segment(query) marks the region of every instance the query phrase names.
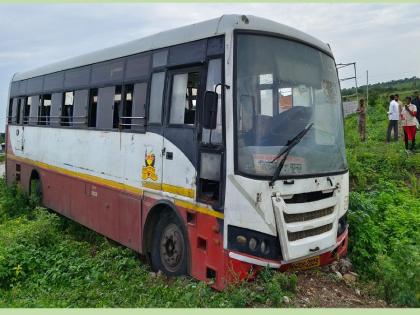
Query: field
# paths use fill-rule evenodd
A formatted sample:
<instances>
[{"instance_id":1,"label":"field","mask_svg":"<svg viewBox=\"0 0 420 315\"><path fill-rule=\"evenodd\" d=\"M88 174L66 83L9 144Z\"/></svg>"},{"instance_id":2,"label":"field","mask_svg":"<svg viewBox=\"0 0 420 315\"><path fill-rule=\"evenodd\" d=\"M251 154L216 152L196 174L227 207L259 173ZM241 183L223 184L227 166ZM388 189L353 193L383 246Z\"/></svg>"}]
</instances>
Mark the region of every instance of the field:
<instances>
[{"instance_id":1,"label":"field","mask_svg":"<svg viewBox=\"0 0 420 315\"><path fill-rule=\"evenodd\" d=\"M350 230L350 257L357 270L364 280L374 281L378 295L383 297L388 301L399 305L420 306L420 233L420 154L407 154L404 149L403 140L390 144L385 144L385 137L387 122L386 114L388 102L385 96L377 97L375 106L369 108L367 130L368 140L365 144L358 141L356 117L349 117L346 121L346 136L347 154L350 171L351 188L349 218Z\"/></svg>"},{"instance_id":2,"label":"field","mask_svg":"<svg viewBox=\"0 0 420 315\"><path fill-rule=\"evenodd\" d=\"M215 292L208 284L188 278L169 279L159 274L152 273L145 262L134 253L79 225L37 206L37 201L29 199L16 187L8 188L2 180L0 186L0 307L273 307L300 306L294 303L299 287L298 278L305 274L285 274L263 269L256 281L230 287L225 292ZM398 306L420 306L420 193L420 154L408 154L404 151L402 142L385 145L386 115L386 98L379 96L369 109L367 133L369 138L365 144L358 141L356 116L346 118L346 140L351 186L349 218L350 224L350 243L349 256L360 278L357 284L375 298L381 299ZM330 277L319 270L311 273L311 277ZM292 302L288 304L284 296L289 297Z\"/></svg>"}]
</instances>

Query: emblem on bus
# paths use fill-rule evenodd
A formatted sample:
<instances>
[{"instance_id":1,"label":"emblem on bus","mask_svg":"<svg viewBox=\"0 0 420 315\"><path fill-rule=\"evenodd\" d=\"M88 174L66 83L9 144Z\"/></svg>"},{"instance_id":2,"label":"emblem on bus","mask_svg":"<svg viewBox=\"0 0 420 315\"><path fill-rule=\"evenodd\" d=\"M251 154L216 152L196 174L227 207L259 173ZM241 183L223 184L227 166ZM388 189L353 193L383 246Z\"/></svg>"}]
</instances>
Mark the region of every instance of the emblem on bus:
<instances>
[{"instance_id":1,"label":"emblem on bus","mask_svg":"<svg viewBox=\"0 0 420 315\"><path fill-rule=\"evenodd\" d=\"M145 180L149 178L154 181L158 180L157 179L156 170L154 166L155 162L155 156L153 152L147 152L147 150L146 149L145 156L145 164L142 168L142 179Z\"/></svg>"}]
</instances>

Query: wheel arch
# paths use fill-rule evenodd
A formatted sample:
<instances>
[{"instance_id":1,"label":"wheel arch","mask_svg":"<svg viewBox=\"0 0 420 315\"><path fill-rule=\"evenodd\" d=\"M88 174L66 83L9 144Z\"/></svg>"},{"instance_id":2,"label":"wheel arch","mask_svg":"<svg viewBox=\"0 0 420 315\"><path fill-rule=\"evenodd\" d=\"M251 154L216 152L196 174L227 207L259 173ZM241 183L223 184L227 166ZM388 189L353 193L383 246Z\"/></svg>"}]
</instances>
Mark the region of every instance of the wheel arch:
<instances>
[{"instance_id":1,"label":"wheel arch","mask_svg":"<svg viewBox=\"0 0 420 315\"><path fill-rule=\"evenodd\" d=\"M42 192L42 182L40 173L38 169L35 168L31 171L28 184L28 190L29 196L32 193L31 188L32 190L32 186L31 184L33 180L39 180L40 186Z\"/></svg>"},{"instance_id":2,"label":"wheel arch","mask_svg":"<svg viewBox=\"0 0 420 315\"><path fill-rule=\"evenodd\" d=\"M142 236L142 244L143 252L150 260L150 251L153 235L154 229L159 219L162 215L166 213L170 213L174 214L181 224L186 240L187 246L187 273L190 274L191 262L191 248L190 241L185 221L177 208L171 201L167 200L161 200L155 203L149 211L143 228Z\"/></svg>"}]
</instances>

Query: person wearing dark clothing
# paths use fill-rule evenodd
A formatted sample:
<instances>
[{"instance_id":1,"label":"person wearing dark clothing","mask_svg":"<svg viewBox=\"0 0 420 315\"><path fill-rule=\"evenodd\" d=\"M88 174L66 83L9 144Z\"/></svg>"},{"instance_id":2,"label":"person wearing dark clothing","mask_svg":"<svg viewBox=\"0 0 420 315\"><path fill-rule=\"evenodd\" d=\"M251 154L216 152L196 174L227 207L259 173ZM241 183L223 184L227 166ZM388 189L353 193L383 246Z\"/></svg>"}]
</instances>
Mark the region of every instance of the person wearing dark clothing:
<instances>
[{"instance_id":1,"label":"person wearing dark clothing","mask_svg":"<svg viewBox=\"0 0 420 315\"><path fill-rule=\"evenodd\" d=\"M414 96L411 103L416 106L417 110L418 108L416 116L418 121L420 122L420 96L418 91L415 91L414 94Z\"/></svg>"}]
</instances>

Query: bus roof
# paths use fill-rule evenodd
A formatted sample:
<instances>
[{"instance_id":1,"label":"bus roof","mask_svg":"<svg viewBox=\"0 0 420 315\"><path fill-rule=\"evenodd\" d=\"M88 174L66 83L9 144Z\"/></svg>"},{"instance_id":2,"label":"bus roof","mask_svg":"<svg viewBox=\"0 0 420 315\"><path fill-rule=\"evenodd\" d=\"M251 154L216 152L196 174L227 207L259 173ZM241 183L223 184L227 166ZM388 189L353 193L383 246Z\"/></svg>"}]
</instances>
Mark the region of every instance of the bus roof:
<instances>
[{"instance_id":1,"label":"bus roof","mask_svg":"<svg viewBox=\"0 0 420 315\"><path fill-rule=\"evenodd\" d=\"M62 61L54 63L29 71L15 74L12 81L18 81L56 72L113 59L183 43L187 41L192 41L224 34L236 29L244 29L270 32L279 34L305 42L319 48L324 51L331 52L329 46L325 43L305 33L291 27L266 19L250 15L223 15L221 17L185 26L165 31L139 39L72 58Z\"/></svg>"}]
</instances>

